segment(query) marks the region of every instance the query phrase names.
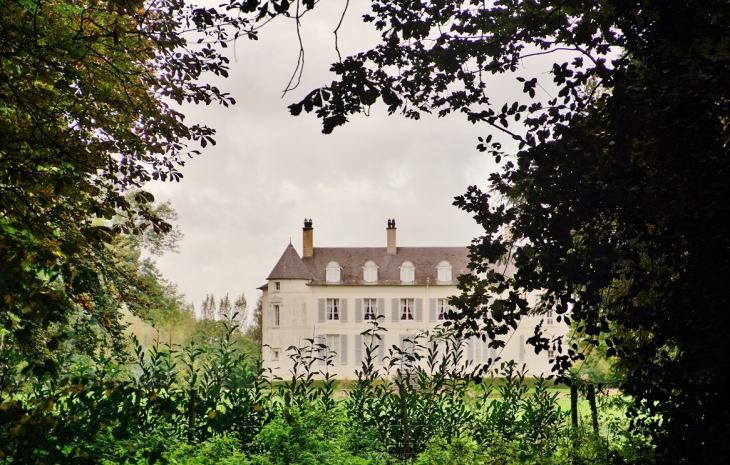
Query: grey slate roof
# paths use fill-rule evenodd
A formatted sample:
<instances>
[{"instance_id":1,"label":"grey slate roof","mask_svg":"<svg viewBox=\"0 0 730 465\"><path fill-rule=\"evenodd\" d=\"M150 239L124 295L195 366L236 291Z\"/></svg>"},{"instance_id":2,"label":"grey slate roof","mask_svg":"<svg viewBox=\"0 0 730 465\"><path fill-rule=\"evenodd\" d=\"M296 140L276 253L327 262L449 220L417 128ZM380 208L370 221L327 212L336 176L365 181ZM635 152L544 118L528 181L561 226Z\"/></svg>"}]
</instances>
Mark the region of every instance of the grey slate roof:
<instances>
[{"instance_id":1,"label":"grey slate roof","mask_svg":"<svg viewBox=\"0 0 730 465\"><path fill-rule=\"evenodd\" d=\"M309 280L313 279L313 275L308 271L292 244L290 243L279 260L267 279L269 280L276 279L305 279Z\"/></svg>"},{"instance_id":2,"label":"grey slate roof","mask_svg":"<svg viewBox=\"0 0 730 465\"><path fill-rule=\"evenodd\" d=\"M370 259L378 266L378 281L366 285L381 285L400 284L400 267L406 261L410 261L415 267L415 285L437 285L437 267L442 260L448 261L452 267L452 283L456 284L458 275L468 273L468 249L464 247L398 247L396 255L387 255L387 248L350 247L328 248L314 248L313 257L301 259L290 244L267 279L309 279L311 284L325 284L326 266L333 261L338 263L342 270L340 285L365 285L363 278L363 266Z\"/></svg>"}]
</instances>

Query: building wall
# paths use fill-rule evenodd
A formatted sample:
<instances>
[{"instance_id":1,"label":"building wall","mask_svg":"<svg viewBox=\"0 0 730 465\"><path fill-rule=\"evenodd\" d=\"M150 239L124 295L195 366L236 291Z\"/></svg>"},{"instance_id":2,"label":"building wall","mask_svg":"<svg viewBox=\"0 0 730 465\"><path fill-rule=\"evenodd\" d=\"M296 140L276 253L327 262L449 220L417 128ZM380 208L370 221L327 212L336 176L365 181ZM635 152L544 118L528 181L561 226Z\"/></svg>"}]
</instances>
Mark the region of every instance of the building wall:
<instances>
[{"instance_id":1,"label":"building wall","mask_svg":"<svg viewBox=\"0 0 730 465\"><path fill-rule=\"evenodd\" d=\"M284 279L270 281L263 293L263 361L265 367L272 369L273 374L285 379L291 376L292 361L287 357L287 349L291 346L303 347L309 338L320 344L327 340L327 335L336 336L340 343L336 363L328 370L339 379L355 379L355 369L360 369L364 341L361 333L371 327L366 320L357 321L356 314L358 300L371 298L378 299L378 312L384 317L379 319L380 326L388 330L379 344L382 348L378 352L378 363L392 345L401 344L404 337L410 337L422 331L433 329L443 321L433 320L432 302L438 299L445 299L458 293L455 285L434 285L426 286L406 285L309 285L307 280ZM482 342L472 341L465 347L465 358L478 363L486 357L500 356L504 360L514 360L519 363L525 363L531 375L551 372L547 353L535 354L533 348L525 345L525 341L533 335L535 325L540 319L524 318L517 330L505 336L506 348L496 350L492 349L482 350ZM326 299L339 299L340 320L335 321L322 318L322 305L326 306ZM400 299L414 299L413 320L401 320ZM567 328L562 323L545 326L547 333L554 336L567 334ZM279 305L279 322L275 324L275 308ZM394 302L398 307L394 315L393 307ZM275 289L278 282L281 289Z\"/></svg>"}]
</instances>

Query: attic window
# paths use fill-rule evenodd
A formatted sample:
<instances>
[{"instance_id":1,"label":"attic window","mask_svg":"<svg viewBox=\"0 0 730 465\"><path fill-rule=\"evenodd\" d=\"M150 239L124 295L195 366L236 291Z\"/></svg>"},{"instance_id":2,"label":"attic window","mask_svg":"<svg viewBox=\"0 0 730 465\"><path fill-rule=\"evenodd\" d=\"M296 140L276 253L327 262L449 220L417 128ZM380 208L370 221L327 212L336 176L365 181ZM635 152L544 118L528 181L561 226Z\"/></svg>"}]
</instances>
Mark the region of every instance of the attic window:
<instances>
[{"instance_id":1,"label":"attic window","mask_svg":"<svg viewBox=\"0 0 730 465\"><path fill-rule=\"evenodd\" d=\"M341 268L338 263L333 261L328 264L326 268L326 283L339 283L341 279Z\"/></svg>"},{"instance_id":2,"label":"attic window","mask_svg":"<svg viewBox=\"0 0 730 465\"><path fill-rule=\"evenodd\" d=\"M413 264L409 261L405 261L400 268L400 279L401 283L410 284L414 283L415 279L415 268Z\"/></svg>"},{"instance_id":3,"label":"attic window","mask_svg":"<svg viewBox=\"0 0 730 465\"><path fill-rule=\"evenodd\" d=\"M448 261L444 260L439 263L437 270L437 280L439 284L452 284L452 266Z\"/></svg>"},{"instance_id":4,"label":"attic window","mask_svg":"<svg viewBox=\"0 0 730 465\"><path fill-rule=\"evenodd\" d=\"M375 283L378 278L378 268L374 261L370 260L365 263L363 270L363 278L366 283Z\"/></svg>"}]
</instances>

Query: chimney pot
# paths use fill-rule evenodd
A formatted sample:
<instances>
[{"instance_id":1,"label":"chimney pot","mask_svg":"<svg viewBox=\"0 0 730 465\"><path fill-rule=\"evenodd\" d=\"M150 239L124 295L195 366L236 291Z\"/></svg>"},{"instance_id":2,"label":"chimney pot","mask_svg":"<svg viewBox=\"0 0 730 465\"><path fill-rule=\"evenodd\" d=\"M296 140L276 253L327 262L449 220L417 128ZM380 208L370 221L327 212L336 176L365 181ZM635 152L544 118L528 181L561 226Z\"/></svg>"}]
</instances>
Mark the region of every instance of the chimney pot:
<instances>
[{"instance_id":1,"label":"chimney pot","mask_svg":"<svg viewBox=\"0 0 730 465\"><path fill-rule=\"evenodd\" d=\"M306 219L306 217L304 221L303 234L303 258L309 258L313 257L313 234L312 219Z\"/></svg>"},{"instance_id":2,"label":"chimney pot","mask_svg":"<svg viewBox=\"0 0 730 465\"><path fill-rule=\"evenodd\" d=\"M392 255L396 255L397 250L396 243L396 234L395 219L389 219L387 225L387 254Z\"/></svg>"}]
</instances>

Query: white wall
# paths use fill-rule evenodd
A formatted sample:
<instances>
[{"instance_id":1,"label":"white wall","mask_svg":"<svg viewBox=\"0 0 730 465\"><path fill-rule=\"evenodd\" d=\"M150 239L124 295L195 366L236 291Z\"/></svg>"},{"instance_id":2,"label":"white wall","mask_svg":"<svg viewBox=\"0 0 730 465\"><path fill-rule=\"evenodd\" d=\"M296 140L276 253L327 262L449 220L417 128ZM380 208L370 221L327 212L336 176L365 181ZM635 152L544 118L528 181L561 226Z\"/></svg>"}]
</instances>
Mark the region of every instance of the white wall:
<instances>
[{"instance_id":1,"label":"white wall","mask_svg":"<svg viewBox=\"0 0 730 465\"><path fill-rule=\"evenodd\" d=\"M342 346L337 357L343 358L328 370L339 379L356 379L355 370L361 368L359 356L364 356L364 350L356 348L356 343L364 338L359 335L371 327L366 320L356 322L356 300L368 298L382 299L385 307L377 309L384 317L379 320L380 326L387 329L380 343L384 348L379 350L379 355L386 355L390 346L400 343L403 336L434 329L441 321L431 321L430 300L447 298L458 293L456 286L368 285L351 286L339 285L307 285L307 280L272 280L263 294L263 343L268 346L263 349L264 366L272 369L273 374L286 379L291 377L292 362L287 356L287 349L291 346L303 347L307 343L306 339L313 339L316 343L321 342L326 335L338 335ZM506 343L506 348L488 351L487 356L499 356L503 360L515 360L518 364L526 363L530 375L548 374L551 368L547 353L535 354L533 347L524 345L525 341L534 334L534 325L540 320L533 317L525 317L517 329L503 338ZM393 313L394 298L397 303L402 299L421 299L421 321L417 321L414 307L414 320L400 320L400 307L394 322ZM341 310L340 321L320 321L319 311L320 299L339 299ZM560 324L544 326L548 334L554 336L567 334L567 326ZM465 349L465 358L482 361L475 350L478 346L473 340ZM273 325L273 305L280 305L280 316L279 327ZM275 290L275 282L280 282L280 291ZM323 365L315 363L315 369L324 369ZM278 361L273 355L278 350ZM346 315L342 313L346 306Z\"/></svg>"}]
</instances>

